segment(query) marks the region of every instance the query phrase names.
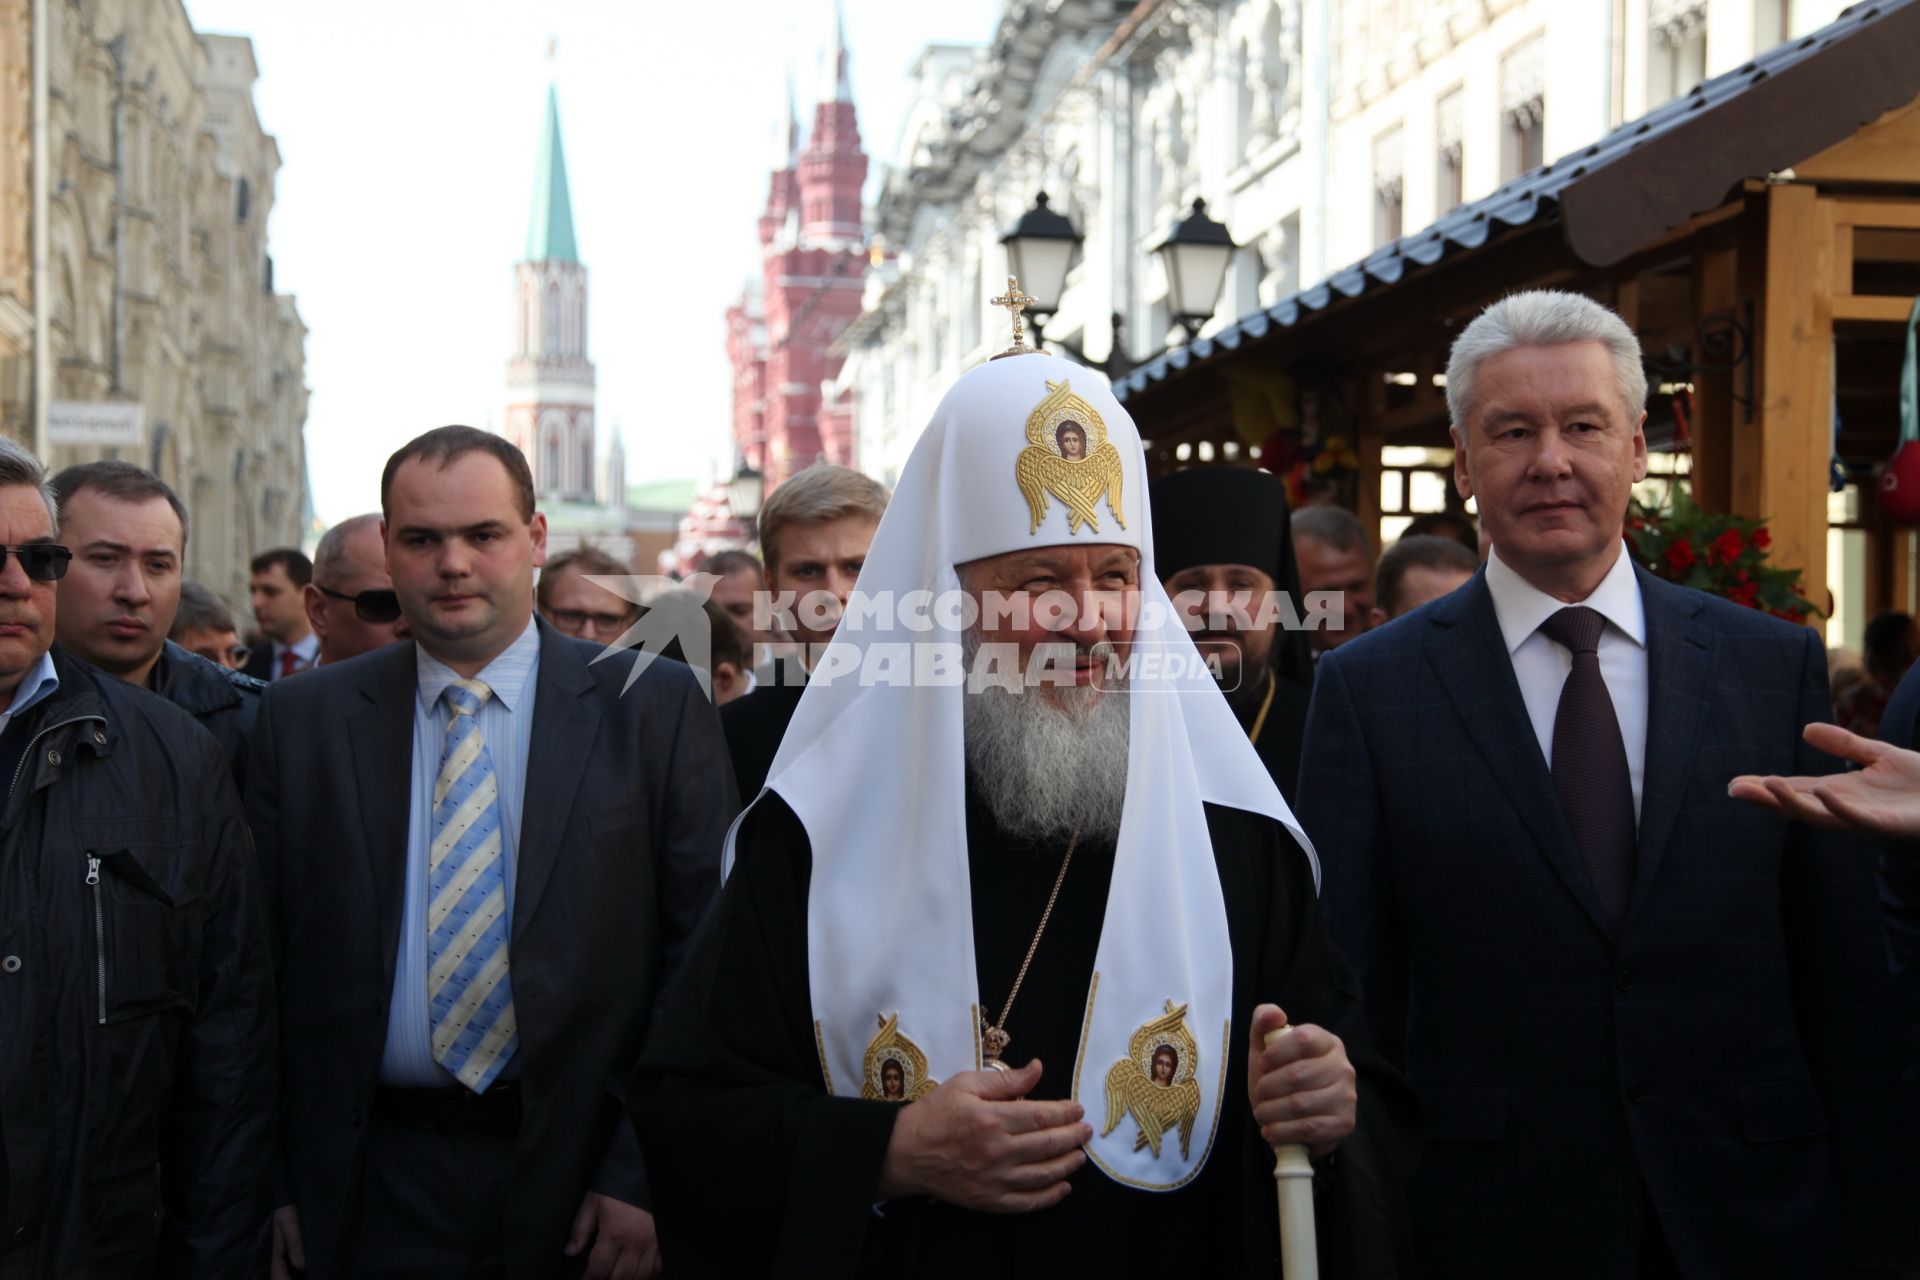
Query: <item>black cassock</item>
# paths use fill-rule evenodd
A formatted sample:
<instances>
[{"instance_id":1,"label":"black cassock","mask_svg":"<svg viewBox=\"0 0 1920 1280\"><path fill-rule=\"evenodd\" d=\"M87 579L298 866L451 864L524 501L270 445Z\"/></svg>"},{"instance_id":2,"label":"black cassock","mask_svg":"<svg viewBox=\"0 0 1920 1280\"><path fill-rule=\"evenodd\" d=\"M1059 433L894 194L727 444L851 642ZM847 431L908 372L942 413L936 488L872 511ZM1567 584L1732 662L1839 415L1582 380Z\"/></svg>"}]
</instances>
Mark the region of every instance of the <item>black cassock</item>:
<instances>
[{"instance_id":1,"label":"black cassock","mask_svg":"<svg viewBox=\"0 0 1920 1280\"><path fill-rule=\"evenodd\" d=\"M1401 1183L1413 1097L1367 1045L1357 983L1324 934L1308 862L1277 822L1241 811L1206 807L1234 948L1234 1025L1218 1133L1204 1169L1186 1188L1161 1194L1122 1187L1089 1162L1073 1176L1071 1193L1060 1206L1026 1216L978 1213L917 1197L878 1203L877 1182L899 1104L826 1094L810 1010L806 938L810 851L804 828L780 797L769 793L745 818L735 868L652 1032L632 1093L666 1265L671 1275L968 1276L1274 1277L1279 1274L1273 1156L1258 1134L1246 1096L1247 1029L1256 1004L1276 1001L1296 1024L1314 1023L1341 1035L1360 1075L1359 1129L1315 1177L1323 1276L1367 1277L1409 1274ZM1113 868L1113 845L1081 842L1008 1022L1008 1063L1044 1062L1036 1099L1067 1096ZM1012 843L970 796L967 816L977 968L982 1005L998 1013L1035 930L1065 850ZM1098 1128L1105 1112L1095 1092L1085 1121Z\"/></svg>"}]
</instances>

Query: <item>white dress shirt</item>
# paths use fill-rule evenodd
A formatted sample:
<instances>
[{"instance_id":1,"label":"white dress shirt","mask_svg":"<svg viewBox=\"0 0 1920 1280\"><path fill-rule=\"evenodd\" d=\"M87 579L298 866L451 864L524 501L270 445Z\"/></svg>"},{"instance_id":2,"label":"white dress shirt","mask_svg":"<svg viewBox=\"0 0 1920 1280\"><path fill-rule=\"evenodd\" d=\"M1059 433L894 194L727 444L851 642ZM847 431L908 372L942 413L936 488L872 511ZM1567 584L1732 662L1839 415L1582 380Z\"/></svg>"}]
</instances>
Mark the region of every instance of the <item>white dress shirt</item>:
<instances>
[{"instance_id":1,"label":"white dress shirt","mask_svg":"<svg viewBox=\"0 0 1920 1280\"><path fill-rule=\"evenodd\" d=\"M398 1087L447 1087L456 1083L432 1055L427 925L429 853L432 837L432 797L445 749L450 712L440 706L441 694L459 673L419 649L408 824L407 861L401 932L386 1040L379 1077L382 1084ZM493 691L475 717L493 763L499 798L507 919L512 920L519 841L536 690L540 637L531 619L523 634L474 677ZM507 1076L517 1075L517 1065L509 1062Z\"/></svg>"},{"instance_id":2,"label":"white dress shirt","mask_svg":"<svg viewBox=\"0 0 1920 1280\"><path fill-rule=\"evenodd\" d=\"M1628 762L1637 821L1643 793L1649 686L1644 605L1631 562L1622 543L1611 570L1582 604L1599 612L1607 620L1597 649L1600 669L1615 711ZM1489 553L1485 578L1519 686L1543 755L1551 769L1554 725L1562 690L1572 664L1571 652L1539 630L1542 623L1569 604L1541 591L1501 561L1496 548Z\"/></svg>"},{"instance_id":3,"label":"white dress shirt","mask_svg":"<svg viewBox=\"0 0 1920 1280\"><path fill-rule=\"evenodd\" d=\"M290 651L294 655L295 663L292 674L310 670L316 665L319 651L318 634L310 630L302 639L289 646L276 642L272 643L269 681L279 679L285 663L285 655Z\"/></svg>"}]
</instances>

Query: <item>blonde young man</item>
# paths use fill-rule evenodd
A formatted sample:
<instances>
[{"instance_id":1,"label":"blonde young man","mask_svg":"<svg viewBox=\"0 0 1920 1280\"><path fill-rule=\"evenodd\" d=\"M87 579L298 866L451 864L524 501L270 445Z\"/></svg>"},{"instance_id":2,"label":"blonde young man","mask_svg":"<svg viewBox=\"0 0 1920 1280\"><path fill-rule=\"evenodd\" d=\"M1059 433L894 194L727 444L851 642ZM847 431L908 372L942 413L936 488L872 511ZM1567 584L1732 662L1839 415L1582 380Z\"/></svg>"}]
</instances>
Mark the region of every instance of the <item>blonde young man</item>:
<instances>
[{"instance_id":1,"label":"blonde young man","mask_svg":"<svg viewBox=\"0 0 1920 1280\"><path fill-rule=\"evenodd\" d=\"M784 637L799 646L799 662L781 662L752 692L725 707L721 714L741 796L747 801L759 792L804 687L806 669L831 637L860 571L888 499L886 488L856 471L830 464L815 465L784 481L765 501L759 520L769 602L776 611L776 626Z\"/></svg>"}]
</instances>

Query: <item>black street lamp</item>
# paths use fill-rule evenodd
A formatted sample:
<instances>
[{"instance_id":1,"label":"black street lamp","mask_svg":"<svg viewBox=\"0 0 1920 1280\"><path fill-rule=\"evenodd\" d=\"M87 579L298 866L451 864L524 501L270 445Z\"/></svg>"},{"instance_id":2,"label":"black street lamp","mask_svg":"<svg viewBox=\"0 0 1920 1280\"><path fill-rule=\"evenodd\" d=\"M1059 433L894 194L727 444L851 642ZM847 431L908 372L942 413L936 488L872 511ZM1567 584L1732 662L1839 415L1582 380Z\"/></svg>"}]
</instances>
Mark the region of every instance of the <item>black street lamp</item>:
<instances>
[{"instance_id":1,"label":"black street lamp","mask_svg":"<svg viewBox=\"0 0 1920 1280\"><path fill-rule=\"evenodd\" d=\"M1024 291L1034 300L1029 304L1029 311L1049 316L1058 310L1065 288L1066 277L1077 259L1084 240L1069 218L1050 209L1048 194L1040 191L1033 206L1000 241L1007 254L1009 272L1019 280Z\"/></svg>"},{"instance_id":2,"label":"black street lamp","mask_svg":"<svg viewBox=\"0 0 1920 1280\"><path fill-rule=\"evenodd\" d=\"M1188 214L1173 225L1152 252L1160 259L1167 279L1169 312L1192 341L1216 310L1228 267L1238 247L1225 225L1206 215L1206 201L1196 198ZM1078 260L1084 238L1069 218L1051 209L1048 195L1041 191L1034 204L1000 240L1007 253L1009 270L1032 300L1026 309L1036 348L1042 343L1044 322L1059 310L1068 274ZM1113 345L1108 360L1095 361L1073 344L1055 340L1052 344L1079 362L1104 372L1110 378L1120 378L1139 365L1127 355L1122 336L1123 317L1117 312L1112 315Z\"/></svg>"},{"instance_id":3,"label":"black street lamp","mask_svg":"<svg viewBox=\"0 0 1920 1280\"><path fill-rule=\"evenodd\" d=\"M732 514L751 526L762 506L765 494L765 478L762 473L743 461L727 485L729 508Z\"/></svg>"},{"instance_id":4,"label":"black street lamp","mask_svg":"<svg viewBox=\"0 0 1920 1280\"><path fill-rule=\"evenodd\" d=\"M1195 199L1188 215L1175 223L1153 251L1162 263L1168 285L1168 305L1173 318L1186 329L1189 340L1197 338L1200 329L1215 312L1230 260L1238 247L1225 225L1208 217L1204 199Z\"/></svg>"}]
</instances>

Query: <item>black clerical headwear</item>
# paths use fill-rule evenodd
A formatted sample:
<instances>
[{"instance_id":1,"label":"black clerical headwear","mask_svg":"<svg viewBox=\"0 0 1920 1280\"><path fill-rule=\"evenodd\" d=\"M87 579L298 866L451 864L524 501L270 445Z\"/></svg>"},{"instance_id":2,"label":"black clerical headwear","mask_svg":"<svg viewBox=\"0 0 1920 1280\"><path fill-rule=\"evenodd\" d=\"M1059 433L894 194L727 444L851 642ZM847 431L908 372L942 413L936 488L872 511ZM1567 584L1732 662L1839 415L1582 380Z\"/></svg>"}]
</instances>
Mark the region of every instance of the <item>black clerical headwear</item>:
<instances>
[{"instance_id":1,"label":"black clerical headwear","mask_svg":"<svg viewBox=\"0 0 1920 1280\"><path fill-rule=\"evenodd\" d=\"M1282 480L1268 471L1242 467L1212 467L1183 470L1152 479L1149 488L1154 528L1155 571L1164 579L1195 565L1242 564L1264 571L1274 580L1276 589L1288 593L1297 617L1302 611L1301 582L1291 544L1289 508ZM1287 630L1274 638L1273 665L1280 675L1311 688L1312 667L1305 631Z\"/></svg>"}]
</instances>

